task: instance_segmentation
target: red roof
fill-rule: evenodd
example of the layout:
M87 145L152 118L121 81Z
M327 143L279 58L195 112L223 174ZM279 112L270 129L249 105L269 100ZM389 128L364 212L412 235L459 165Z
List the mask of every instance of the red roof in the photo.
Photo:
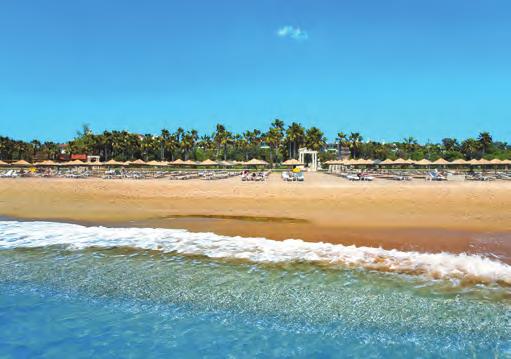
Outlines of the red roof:
M71 154L71 155L70 159L73 160L87 160L87 155L85 154Z

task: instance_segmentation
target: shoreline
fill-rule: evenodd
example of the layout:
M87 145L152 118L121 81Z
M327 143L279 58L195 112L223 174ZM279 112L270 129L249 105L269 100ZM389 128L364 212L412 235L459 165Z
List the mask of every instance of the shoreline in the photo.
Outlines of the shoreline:
M327 242L337 244L376 247L408 251L466 253L495 256L506 263L511 263L511 183L426 183L418 181L410 183L389 182L367 183L351 183L335 177L317 173L307 173L305 183L284 183L276 174L266 183L244 183L237 178L215 181L190 180L177 182L165 180L44 179L30 178L0 180L0 215L11 219L57 221L89 225L178 228L196 232L211 232L222 235L249 237L261 237L277 240L293 238L313 242Z

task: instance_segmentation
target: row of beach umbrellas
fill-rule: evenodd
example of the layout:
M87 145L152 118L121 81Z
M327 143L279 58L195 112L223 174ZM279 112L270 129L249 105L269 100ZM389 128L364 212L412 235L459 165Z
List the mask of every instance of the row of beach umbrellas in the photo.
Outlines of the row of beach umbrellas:
M511 165L511 160L506 160L494 159L490 160L482 159L474 159L470 160L458 159L451 162L441 158L434 161L431 161L424 159L418 161L408 160L401 158L395 160L387 159L382 161L369 159L356 159L340 160L326 161L327 165L389 165L402 166L406 165L429 166L442 166L453 165L457 166L470 165L474 166L495 165Z
M43 162L30 163L24 160L20 160L9 164L0 160L0 166L6 166L10 165L17 166L126 166L130 165L139 166L168 166L172 165L193 166L225 166L223 167L239 165L252 165L259 166L268 165L267 161L256 159L252 159L249 161L244 162L232 161L215 161L208 159L201 161L183 160L179 159L170 162L160 161L150 161L146 162L140 159L132 161L127 161L123 162L114 160L113 159L105 162L84 162L80 160L76 160L65 162L56 162L51 160L41 161Z

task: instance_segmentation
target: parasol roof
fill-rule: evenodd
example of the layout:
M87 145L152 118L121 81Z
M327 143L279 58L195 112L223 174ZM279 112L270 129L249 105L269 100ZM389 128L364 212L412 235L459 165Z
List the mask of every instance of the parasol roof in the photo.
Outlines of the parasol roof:
M225 166L233 166L234 164L233 162L225 161L221 161L217 163L220 165Z
M436 160L431 164L438 165L447 165L451 163L442 158L440 158Z
M147 163L141 159L138 159L133 161L127 162L131 165L144 165Z
M210 159L207 159L203 161L197 164L200 164L198 165L210 166L214 166L220 164Z
M124 165L124 163L122 162L120 162L112 159L104 163L106 165Z
M183 164L188 165L197 165L198 163L194 161L190 160L187 160L183 162Z
M418 161L414 161L414 164L417 165L430 165L433 163L430 160L426 159L422 159Z
M304 164L299 161L295 159L289 159L285 161L281 164L284 165L288 166L295 165L300 165Z
M414 161L403 159L404 158L399 158L395 160L394 159L393 164L397 165L401 165L412 164L413 162Z
M470 166L471 165L482 165L491 164L490 161L483 159L473 159L469 161Z
M464 165L469 164L469 161L467 161L463 159L457 159L451 162L450 163L450 164L459 165Z
M57 163L51 160L43 160L45 161L35 163L34 165L39 166L54 166L58 165Z
M29 166L32 164L24 160L20 160L18 161L17 161L13 163L12 164L12 165L21 166Z
M250 160L246 162L243 163L246 165L266 165L269 163L265 161L253 158L253 159Z
M185 160L184 162L183 160L179 158L175 160L169 163L169 164L176 165L181 165L185 164Z
M394 164L394 161L388 158L383 161L378 164L382 165L390 165Z
M0 160L0 166L5 166L9 164L5 162Z

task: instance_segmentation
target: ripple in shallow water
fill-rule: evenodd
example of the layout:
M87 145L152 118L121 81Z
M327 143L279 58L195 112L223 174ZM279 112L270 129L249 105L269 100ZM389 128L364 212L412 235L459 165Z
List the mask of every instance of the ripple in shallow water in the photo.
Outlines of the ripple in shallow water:
M177 306L193 312L208 313L222 313L222 320L243 320L245 324L267 329L288 331L296 334L319 335L339 340L350 337L366 343L392 345L398 342L430 347L432 342L461 352L474 348L492 348L509 346L509 333L511 329L511 306L505 289L481 286L464 289L445 281L434 282L421 280L415 277L347 269L337 270L306 264L269 265L229 262L201 257L179 256L149 251L125 251L117 249L92 249L76 251L53 247L47 248L0 251L0 283L29 283L62 292L79 294L94 298L113 299L148 303L152 306Z

